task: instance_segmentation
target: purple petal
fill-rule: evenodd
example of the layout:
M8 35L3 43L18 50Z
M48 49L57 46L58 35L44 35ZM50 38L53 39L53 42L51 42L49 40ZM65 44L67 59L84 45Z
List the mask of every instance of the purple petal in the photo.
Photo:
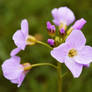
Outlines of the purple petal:
M67 25L70 25L75 19L74 13L67 7L61 7L57 9L58 8L56 8L52 10L52 15L54 19L53 22L57 25L61 25L59 24L63 23Z
M22 31L24 36L27 37L28 35L28 23L26 19L24 19L23 21L22 19L21 26L21 31Z
M79 63L82 64L88 64L92 62L92 47L88 46L86 46L82 47L80 50L79 48L78 55L73 58Z
M67 37L66 42L70 44L73 48L79 48L85 45L86 41L86 39L83 33L79 30L73 30L69 36Z
M19 29L17 32L15 32L14 36L13 34L13 39L17 47L22 49L23 51L25 49L26 45L26 39L23 34Z
M15 79L19 76L20 76L21 72L23 72L23 68L24 69L22 65L20 63L20 57L16 56L15 56L11 57L11 58L6 60L2 65L2 70L5 78L10 79L8 80Z
M81 64L76 63L74 60L68 57L66 57L65 64L72 73L74 77L74 78L78 78L80 75L82 71L83 65Z
M22 50L20 48L16 48L11 51L10 56L14 56L20 52Z
M85 19L81 18L81 19L76 21L74 25L73 24L72 28L75 29L81 30L86 23L87 21Z
M68 52L69 46L68 45L64 43L65 44L62 44L59 46L53 49L51 52L52 57L53 57L58 61L62 63L65 62L65 58Z

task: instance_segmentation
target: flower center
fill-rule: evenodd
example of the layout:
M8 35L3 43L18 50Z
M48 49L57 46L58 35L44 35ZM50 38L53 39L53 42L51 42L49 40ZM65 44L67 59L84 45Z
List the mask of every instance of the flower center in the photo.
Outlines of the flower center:
M77 55L77 52L74 48L70 50L68 54L68 56L72 58L73 57Z
M27 71L31 69L32 67L33 66L29 63L25 63L23 64L22 64L24 68L24 71Z
M36 42L37 41L35 37L30 35L28 36L26 41L27 45L34 45Z

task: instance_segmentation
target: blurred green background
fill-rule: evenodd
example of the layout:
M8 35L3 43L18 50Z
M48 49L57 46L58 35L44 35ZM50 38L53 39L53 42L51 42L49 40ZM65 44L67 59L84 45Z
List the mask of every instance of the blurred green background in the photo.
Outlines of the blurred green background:
M21 20L25 18L28 19L29 25L30 34L34 35L37 33L41 34L43 36L43 40L44 42L46 41L48 37L46 27L46 21L50 20L51 22L52 20L51 11L53 8L57 8L63 6L67 6L74 11L77 20L78 19L82 17L86 19L87 21L87 23L83 29L83 31L87 39L87 44L92 46L92 0L0 0L0 65L4 62L3 61L10 57L10 55L9 54L12 49L16 47L12 39L12 36L17 29L20 29L20 26ZM21 87L19 88L15 87L17 86L11 83L6 79L4 78L0 67L0 92L57 92L57 74L55 70L53 68L45 66L46 67L38 67L31 70L26 77ZM66 65L62 65L63 69L63 73L68 71L69 72L63 79L63 92L92 92L92 64L88 69L84 68L82 73L80 77L78 79L74 79L69 71L65 66ZM21 51L19 54L20 57L21 55L22 62L29 62L33 64L41 62L49 62L55 64L56 64L56 61L51 57L49 53L50 51L49 49L45 47L40 45L35 45L37 46L27 47L25 51Z

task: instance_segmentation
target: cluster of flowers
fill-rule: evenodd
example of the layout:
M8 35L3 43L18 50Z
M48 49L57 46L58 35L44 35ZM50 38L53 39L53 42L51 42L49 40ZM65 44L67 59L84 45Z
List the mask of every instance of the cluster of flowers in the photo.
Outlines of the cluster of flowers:
M81 31L82 28L86 22L86 20L82 18L78 20L67 30L67 26L68 26L74 22L75 18L74 14L73 13L69 8L65 7L59 7L61 8L56 8L52 10L53 21L55 25L50 24L52 23L48 22L47 23L48 34L51 36L51 39L48 39L48 44L52 47L54 47L52 51L51 49L51 56L55 58L55 59L61 63L64 63L69 69L72 73L74 77L79 77L82 71L82 69L85 65L86 66L88 67L92 61L92 47L85 45L86 41L86 39L82 32ZM7 59L2 65L2 69L4 77L11 81L12 83L17 84L18 84L18 88L21 85L26 75L32 67L33 66L29 63L20 64L21 59L20 58L19 56L15 56L22 50L25 50L26 46L29 45L34 45L37 41L37 39L29 34L28 29L28 23L26 19L23 19L21 23L21 29L16 31L13 36L14 43L18 47L13 50L12 50L10 54L11 58ZM59 32L58 30L59 35L56 35L56 30L55 26L58 26Z
M82 18L78 20L67 30L66 30L69 25L74 22L75 18L74 14L69 8L65 7L62 7L58 9L56 8L52 10L52 15L54 19L53 20L54 24L58 26L59 28L59 32L61 36L57 39L56 35L54 38L55 39L48 39L48 44L52 46L55 46L55 47L51 52L52 57L53 57L58 61L61 63L64 63L72 73L74 77L79 77L82 71L83 66L89 67L89 66L92 61L92 47L85 45L86 43L86 39L84 35L81 30L85 24L86 22L87 21L83 18ZM52 24L49 22L47 22L47 28L50 33L50 35L54 35L56 31L56 29L54 25L50 25ZM60 43L59 46L57 46L55 45L58 45L57 42Z

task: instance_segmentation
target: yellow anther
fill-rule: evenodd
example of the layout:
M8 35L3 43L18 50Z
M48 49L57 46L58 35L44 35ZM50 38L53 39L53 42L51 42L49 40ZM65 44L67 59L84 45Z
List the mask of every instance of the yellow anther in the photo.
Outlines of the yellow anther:
M68 56L72 58L73 57L77 55L77 52L74 48L70 50L68 54Z

